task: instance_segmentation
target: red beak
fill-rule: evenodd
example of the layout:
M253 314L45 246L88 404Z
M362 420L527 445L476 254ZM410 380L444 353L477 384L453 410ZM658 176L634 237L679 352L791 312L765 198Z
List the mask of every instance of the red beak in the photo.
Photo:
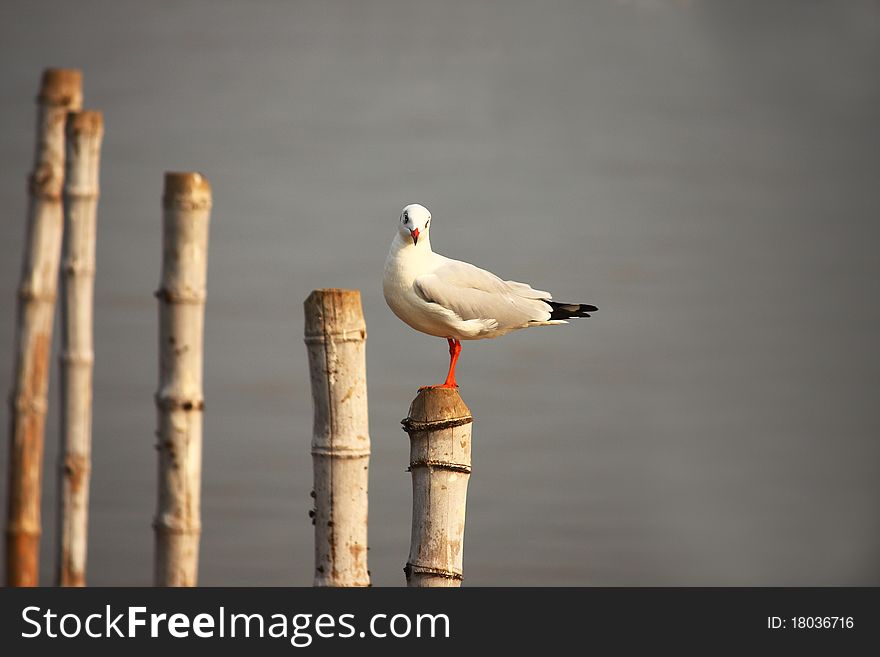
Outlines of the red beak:
M411 230L411 234L413 239L414 245L416 245L418 240L419 234L419 230L416 228Z

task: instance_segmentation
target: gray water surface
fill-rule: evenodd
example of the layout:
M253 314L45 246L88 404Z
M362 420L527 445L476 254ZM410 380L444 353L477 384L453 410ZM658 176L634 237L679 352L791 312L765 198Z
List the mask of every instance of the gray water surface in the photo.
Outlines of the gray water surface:
M20 267L38 80L45 65L84 68L86 106L104 110L106 122L97 256L95 401L89 582L96 585L150 584L156 483L153 393L157 384L157 288L160 262L160 194L164 170L202 170L213 183L206 340L202 585L310 585L312 572L310 397L300 304L315 287L360 287L366 316L371 430L370 565L375 585L401 585L408 548L411 498L407 440L399 425L418 386L443 380L447 345L408 329L387 310L381 295L382 266L402 205L420 201L432 210L435 249L551 291L558 300L596 303L601 311L592 319L465 345L459 370L460 390L476 416L465 551L467 585L880 585L880 305L877 300L880 187L880 5L876 2L400 2L4 2L0 10L0 373L11 384L15 294ZM47 437L41 582L53 582L58 403L55 365Z

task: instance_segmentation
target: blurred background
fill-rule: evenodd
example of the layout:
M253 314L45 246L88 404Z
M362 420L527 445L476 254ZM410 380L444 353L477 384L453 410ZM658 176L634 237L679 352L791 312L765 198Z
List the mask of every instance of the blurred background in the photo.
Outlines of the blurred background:
M601 311L591 319L465 345L458 373L463 396L476 417L464 565L467 585L880 585L880 305L877 300L880 190L880 2L530 1L526 2L55 2L6 0L0 8L0 388L11 386L16 287L21 263L38 83L45 66L81 67L87 107L105 112L96 284L94 434L88 581L95 585L151 584L156 485L155 412L161 189L164 170L201 170L213 184L206 336L206 394L201 585L311 585L313 568L310 445L312 417L301 303L314 287L360 287L366 316L371 437L370 564L374 585L401 585L409 541L411 493L407 438L399 426L419 385L441 382L447 366L446 342L413 332L389 312L380 293L383 263L403 205L419 201L432 210L434 249L553 292L558 300L595 303ZM52 584L58 439L57 362L53 361L45 466L41 581ZM0 467L5 476L8 438L4 436Z

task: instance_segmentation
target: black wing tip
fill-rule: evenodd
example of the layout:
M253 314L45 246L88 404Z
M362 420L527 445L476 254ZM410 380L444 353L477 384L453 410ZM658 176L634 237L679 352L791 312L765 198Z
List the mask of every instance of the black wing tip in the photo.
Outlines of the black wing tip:
M590 313L599 310L595 305L587 304L577 304L561 303L550 300L544 300L551 308L550 320L561 320L586 317L591 317Z

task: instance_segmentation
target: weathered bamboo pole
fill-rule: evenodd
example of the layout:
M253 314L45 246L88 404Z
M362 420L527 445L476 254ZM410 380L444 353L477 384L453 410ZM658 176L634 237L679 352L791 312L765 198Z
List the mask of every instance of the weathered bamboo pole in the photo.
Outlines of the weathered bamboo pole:
M408 587L460 587L463 576L463 550L467 489L471 468L471 439L473 416L455 388L427 388L421 390L411 404L409 415L402 423L411 440L410 463L413 491L412 533L409 559L404 569Z
M68 111L80 109L82 104L82 76L80 71L69 69L46 69L43 73L38 101L37 134L34 165L29 181L29 202L25 253L18 296L16 335L16 361L13 386L10 396L10 444L6 538L6 581L9 586L37 586L39 579L39 542L41 530L40 506L45 417L47 406L48 374L63 227L62 196L65 150L64 141L65 119Z
M315 573L314 586L353 587L370 585L367 554L368 502L368 472L370 451L365 356L366 331L359 290L323 289L313 291L304 303L305 319L305 340L308 351L314 414L312 449L314 476Z
M96 219L99 190L100 150L104 131L102 113L95 110L69 113L66 125L66 162L64 192L64 208L65 226L61 283L62 289L62 342L60 359L61 377L61 449L59 457L59 526L56 559L56 583L60 586L85 586L88 522L88 507L91 460L93 346L93 300L95 265Z
M155 538L154 582L156 586L195 586L197 582L200 529L200 497L202 450L203 378L203 338L208 246L208 231L212 198L209 181L198 173L169 173L165 174L163 201L163 252L161 285L156 295L159 299L159 338L160 360L159 387L155 397L158 418L159 486L157 511L154 522Z

